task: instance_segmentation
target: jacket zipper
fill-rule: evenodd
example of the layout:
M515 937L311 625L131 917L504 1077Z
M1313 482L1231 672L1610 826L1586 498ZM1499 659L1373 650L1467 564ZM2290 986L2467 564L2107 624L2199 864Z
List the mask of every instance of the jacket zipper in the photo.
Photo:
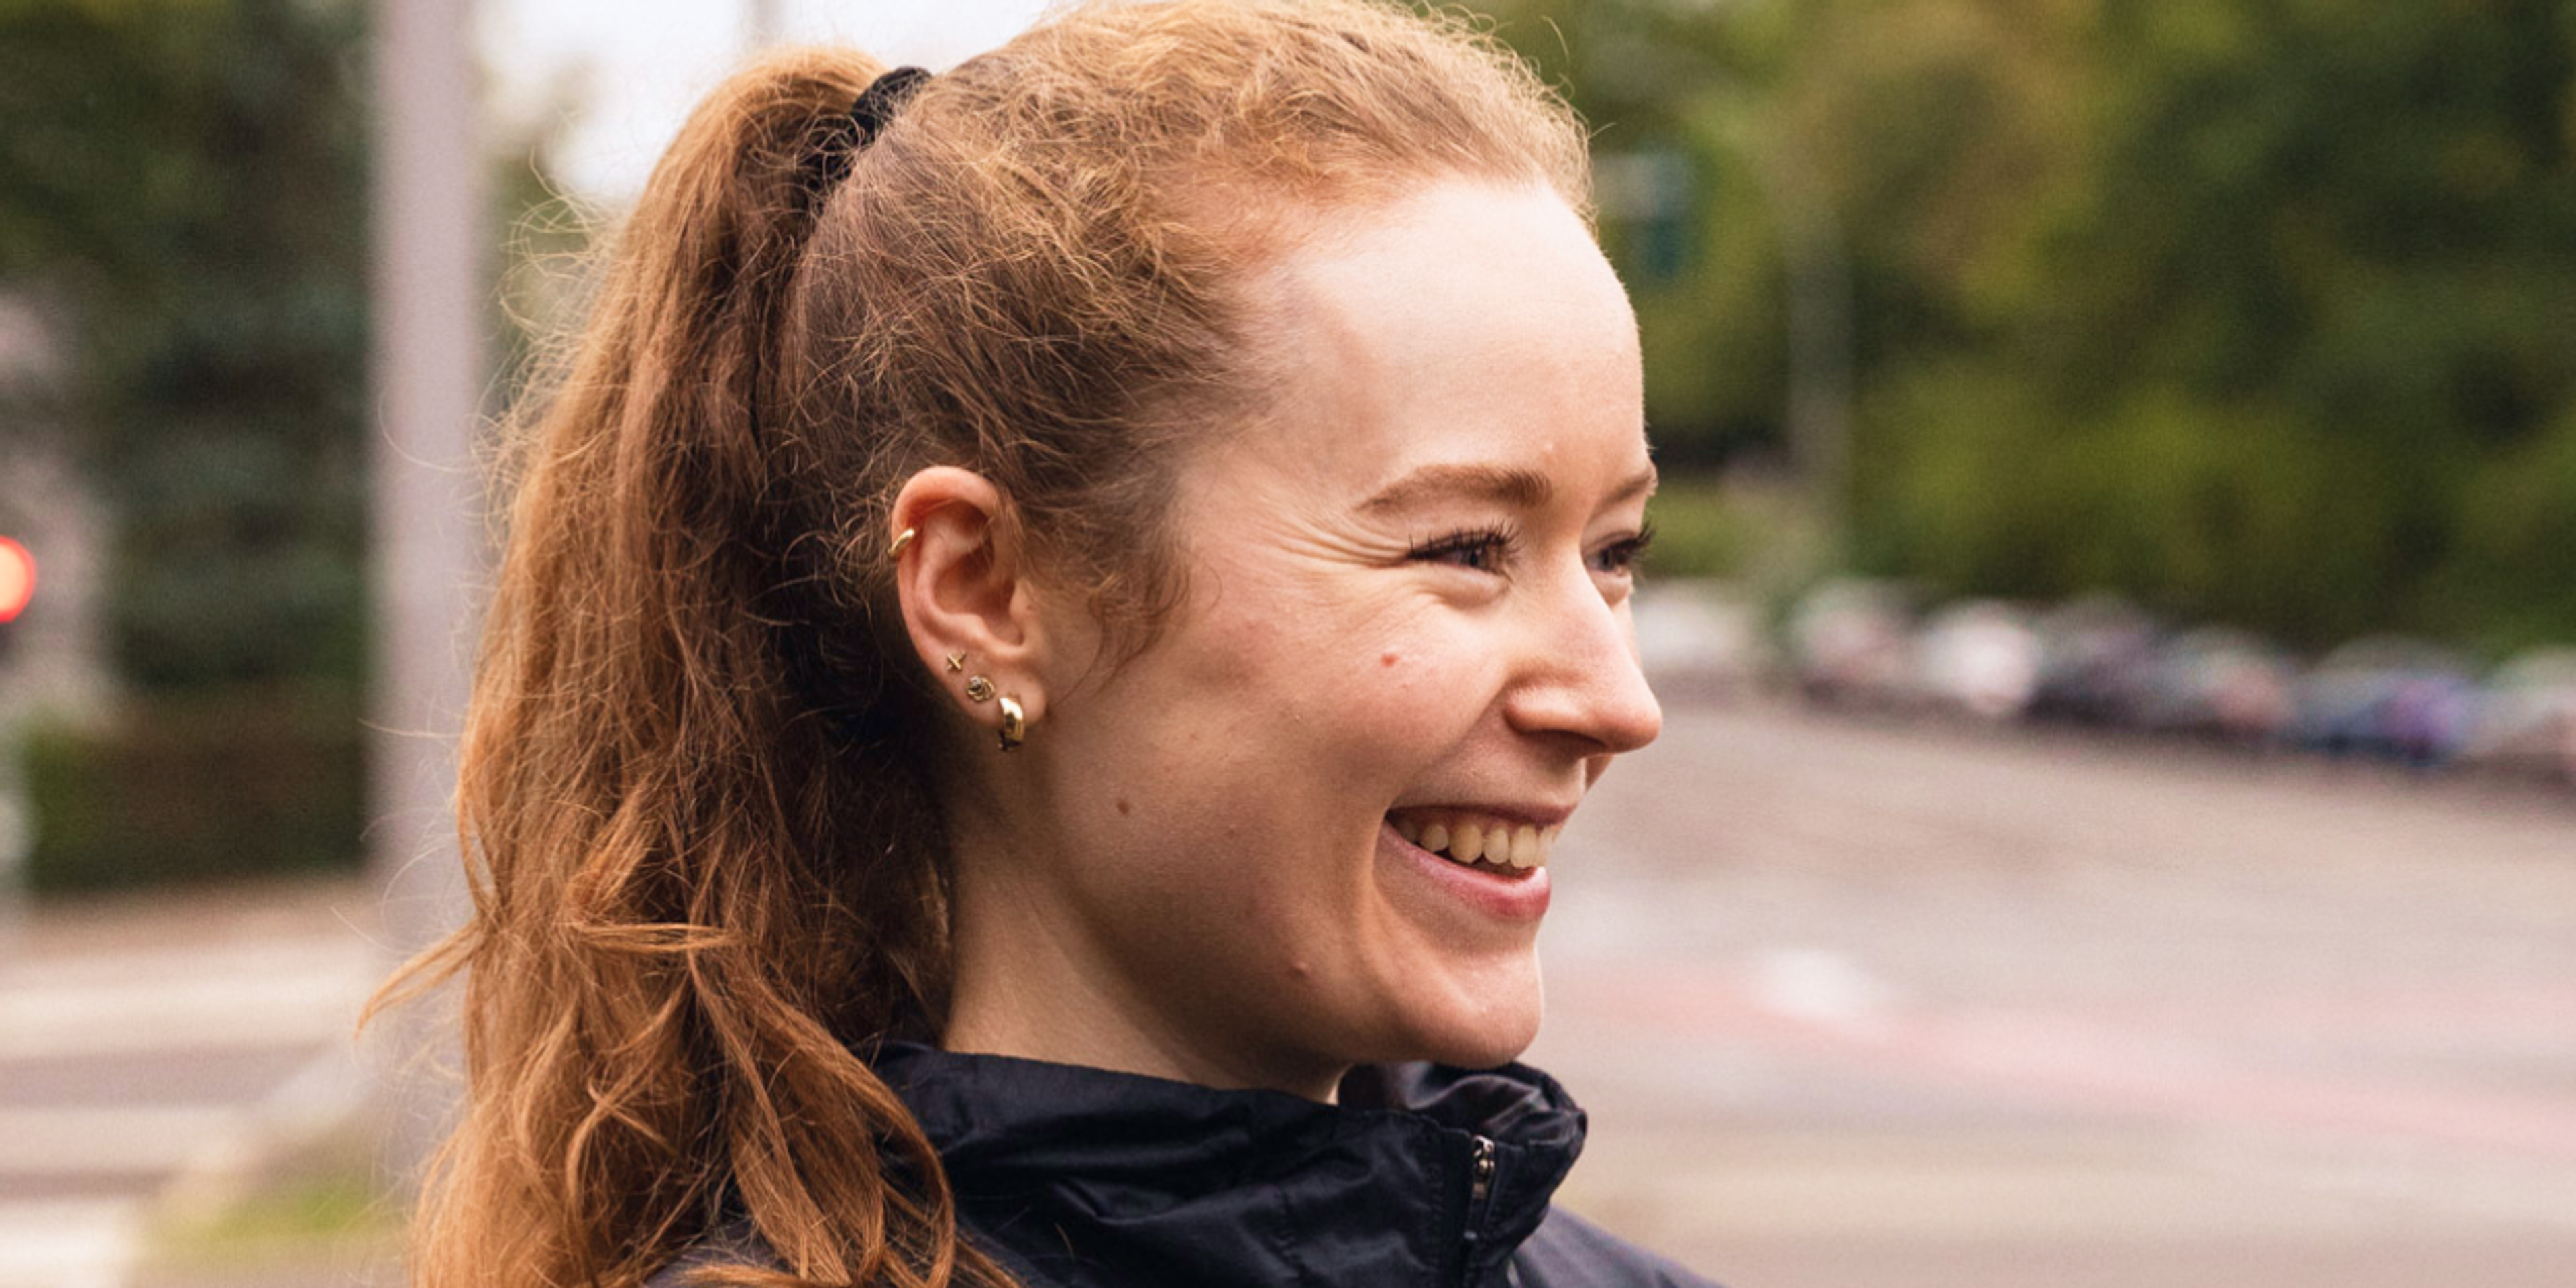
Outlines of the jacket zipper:
M1482 1241L1485 1214L1497 1168L1495 1142L1481 1135L1473 1136L1469 1197L1461 1249L1459 1282L1463 1288L1473 1288L1474 1252Z

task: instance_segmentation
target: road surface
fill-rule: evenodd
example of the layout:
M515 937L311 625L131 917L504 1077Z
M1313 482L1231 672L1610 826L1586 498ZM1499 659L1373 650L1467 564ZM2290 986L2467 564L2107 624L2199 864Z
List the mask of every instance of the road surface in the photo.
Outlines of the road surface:
M1992 1288L2198 1284L2561 1288L2576 1281L2576 799L2296 761L2275 762L2055 734L1883 724L1761 705L1672 709L1660 743L1614 768L1561 842L1545 950L1552 1014L1531 1059L1557 1073L1594 1112L1594 1141L1567 1197L1611 1225L1742 1288Z
M122 1288L136 1282L155 1221L221 1203L271 1153L328 1131L361 1102L369 1083L349 1042L358 1007L383 971L383 955L363 928L372 899L354 885L323 883L76 903L29 912L17 907L0 939L0 1288Z

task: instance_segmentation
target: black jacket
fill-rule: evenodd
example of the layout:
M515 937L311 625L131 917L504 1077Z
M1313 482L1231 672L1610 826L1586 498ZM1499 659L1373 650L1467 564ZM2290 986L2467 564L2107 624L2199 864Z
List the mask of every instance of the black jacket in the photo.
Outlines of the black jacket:
M1093 1069L889 1044L872 1064L911 1108L941 1155L971 1239L1034 1288L1712 1288L1705 1279L1619 1241L1549 1203L1582 1146L1585 1116L1549 1077L1520 1065L1478 1073L1419 1065L1355 1070L1333 1106L1271 1092L1231 1092Z

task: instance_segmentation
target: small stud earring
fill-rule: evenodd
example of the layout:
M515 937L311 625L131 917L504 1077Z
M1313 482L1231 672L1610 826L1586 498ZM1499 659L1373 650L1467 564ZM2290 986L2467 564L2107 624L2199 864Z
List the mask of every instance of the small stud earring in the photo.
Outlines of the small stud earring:
M966 695L971 702L979 704L989 701L995 696L995 687L988 678L980 674L972 676L966 681L965 690Z
M889 559L899 557L904 551L918 536L917 528L908 527L895 537L887 550L886 555Z
M1000 750L1007 753L1018 749L1025 741L1026 718L1022 707L1015 697L1005 695L999 699L1001 722L998 733L998 742Z
M963 671L967 654L960 652L951 652L945 655L945 662L947 671L953 673Z

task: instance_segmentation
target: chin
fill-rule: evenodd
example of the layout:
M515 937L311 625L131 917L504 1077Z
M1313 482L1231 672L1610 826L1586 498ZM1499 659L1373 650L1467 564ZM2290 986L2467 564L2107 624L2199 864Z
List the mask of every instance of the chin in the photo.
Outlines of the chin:
M1538 1026L1534 1019L1530 1023L1517 1027L1512 1033L1482 1035L1477 1039L1446 1046L1424 1057L1436 1063L1470 1069L1486 1069L1501 1066L1518 1058L1535 1039Z
M1523 970L1524 980L1499 990L1489 986L1442 1009L1438 1016L1425 1016L1404 1059L1422 1059L1463 1068L1491 1068L1514 1060L1532 1044L1539 1030L1543 1009L1535 961Z

